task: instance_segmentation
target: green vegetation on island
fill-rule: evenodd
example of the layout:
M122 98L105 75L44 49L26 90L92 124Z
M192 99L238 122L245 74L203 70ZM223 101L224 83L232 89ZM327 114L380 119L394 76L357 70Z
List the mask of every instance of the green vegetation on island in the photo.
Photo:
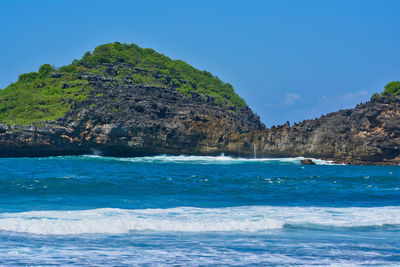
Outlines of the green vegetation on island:
M74 101L80 101L86 98L91 88L86 80L82 80L70 75L64 75L62 79L52 78L51 73L57 70L48 64L40 66L39 72L32 72L20 75L18 81L9 85L8 87L0 91L0 123L15 124L23 125L41 121L52 120L62 116L71 108Z
M84 77L85 74L96 74L107 77L112 77L118 79L130 79L133 84L142 84L173 87L183 94L188 95L195 92L204 95L214 96L216 102L229 106L246 106L244 100L237 95L230 84L222 82L219 78L206 71L201 71L180 60L173 60L148 48L144 49L134 44L123 44L117 42L98 46L93 52L86 52L81 60L74 60L72 64L57 68L47 64L41 66L38 72L31 72L20 75L18 81L11 84L6 88L0 91L0 123L25 125L48 120L53 120L64 115L72 107L74 102L84 100L93 88Z
M396 96L400 95L400 81L393 81L384 86L384 90L381 94L375 93L372 95L372 99L373 98L380 96L380 95L385 96Z

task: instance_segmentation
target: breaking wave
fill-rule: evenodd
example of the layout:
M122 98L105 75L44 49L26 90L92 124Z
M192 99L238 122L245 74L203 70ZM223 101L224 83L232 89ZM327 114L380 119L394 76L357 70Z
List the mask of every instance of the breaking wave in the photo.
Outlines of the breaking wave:
M163 155L143 157L107 157L96 155L89 155L79 156L79 158L86 159L96 159L110 161L120 161L140 163L185 163L208 164L224 164L247 163L255 162L276 163L287 163L300 164L301 160L305 159L304 157L282 158L236 158L222 154L219 156L197 156L181 155L177 156L167 155ZM320 159L311 159L318 165L330 165L335 164L331 161L328 161ZM70 158L68 157L62 157L65 158Z
M123 234L136 231L183 232L255 232L292 227L307 227L311 228L330 227L381 227L387 225L396 226L400 225L400 206L366 208L358 207L343 208L311 207L246 206L245 206L240 207L214 208L183 207L164 209L138 209L134 210L107 208L76 211L35 211L15 213L0 213L0 231L7 231L36 234L54 234L58 235L67 234Z

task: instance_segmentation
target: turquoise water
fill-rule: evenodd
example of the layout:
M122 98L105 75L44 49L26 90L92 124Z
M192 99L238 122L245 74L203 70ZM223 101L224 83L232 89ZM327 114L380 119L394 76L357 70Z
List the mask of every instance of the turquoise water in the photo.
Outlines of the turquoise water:
M165 156L134 158L115 158L94 156L0 159L0 265L149 265L249 265L292 265L299 266L322 265L342 266L363 265L400 265L400 167L334 165L318 160L318 165L302 166L299 158L275 159L234 159L229 157Z

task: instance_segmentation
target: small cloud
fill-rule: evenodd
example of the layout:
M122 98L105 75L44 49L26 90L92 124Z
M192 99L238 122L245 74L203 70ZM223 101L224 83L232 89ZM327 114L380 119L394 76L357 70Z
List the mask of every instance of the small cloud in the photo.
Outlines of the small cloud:
M351 92L344 94L340 95L332 96L323 95L319 97L319 100L326 102L327 101L333 101L337 103L344 102L352 102L359 101L369 95L369 92L366 90L360 90L362 91L355 92Z
M360 99L362 97L368 95L368 91L364 90L361 91L352 93L352 92L337 96L338 101L347 102Z
M285 99L283 100L283 104L287 105L288 106L294 105L297 101L301 100L301 98L299 94L295 93L288 93L286 94L285 95Z

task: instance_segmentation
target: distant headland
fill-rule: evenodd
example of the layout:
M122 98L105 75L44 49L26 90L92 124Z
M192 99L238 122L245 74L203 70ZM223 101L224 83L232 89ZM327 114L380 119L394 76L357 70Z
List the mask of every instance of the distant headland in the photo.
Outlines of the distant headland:
M370 164L391 165L400 163L400 81L387 84L382 94L374 94L369 102L361 104L354 108L331 113L314 120L308 120L292 125L287 124L267 129L260 119L234 91L233 87L206 71L201 71L180 60L173 60L150 49L143 49L134 44L115 43L97 46L93 52L88 52L79 60L74 60L72 64L57 68L47 64L41 66L38 72L32 72L20 75L18 81L0 91L0 157L11 157L71 155L95 153L112 156L136 156L162 154L216 155L221 154L248 157L285 157L302 156L326 159L349 164Z

